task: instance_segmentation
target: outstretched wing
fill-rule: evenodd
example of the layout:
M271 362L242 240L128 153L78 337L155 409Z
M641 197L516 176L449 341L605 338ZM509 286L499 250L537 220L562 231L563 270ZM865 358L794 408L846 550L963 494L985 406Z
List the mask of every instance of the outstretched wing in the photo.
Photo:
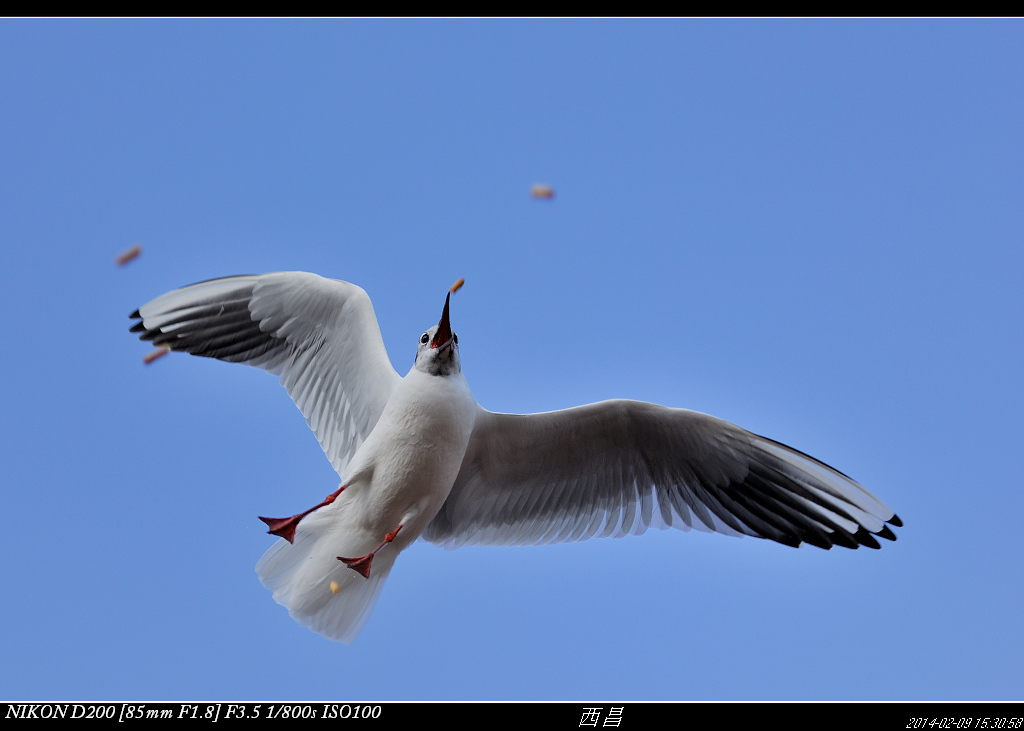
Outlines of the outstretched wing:
M302 272L283 272L261 275L245 275L212 280L174 290L142 306L130 316L141 320L130 329L155 345L200 356L248 364L280 376L280 381L303 414L337 473L341 474L355 450L372 430L400 378L389 362L369 296L359 286Z
M642 533L652 525L756 536L797 547L804 542L827 549L835 545L880 547L872 534L896 540L886 523L903 525L890 509L852 479L806 455L707 414L618 399L561 411L528 415L495 414L480 408L463 465L447 500L424 534L425 539L452 548L464 545L534 545Z

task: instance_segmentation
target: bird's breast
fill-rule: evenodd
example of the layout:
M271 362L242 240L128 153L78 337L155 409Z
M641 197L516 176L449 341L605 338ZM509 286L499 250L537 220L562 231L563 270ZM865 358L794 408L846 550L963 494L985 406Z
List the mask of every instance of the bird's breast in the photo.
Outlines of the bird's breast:
M472 430L476 412L476 404L463 377L414 376L410 374L396 390L357 457L368 480L358 487L364 502L364 514L368 523L391 530L399 523L404 523L403 533L413 539L423 530L446 499L461 466Z

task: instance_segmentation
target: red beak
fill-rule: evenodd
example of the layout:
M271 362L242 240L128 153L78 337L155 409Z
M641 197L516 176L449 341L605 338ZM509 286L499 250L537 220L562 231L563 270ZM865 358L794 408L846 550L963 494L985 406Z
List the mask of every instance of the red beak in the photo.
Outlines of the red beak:
M448 343L452 338L452 333L449 318L449 304L451 292L449 292L447 296L438 330L431 343L431 348L438 348Z

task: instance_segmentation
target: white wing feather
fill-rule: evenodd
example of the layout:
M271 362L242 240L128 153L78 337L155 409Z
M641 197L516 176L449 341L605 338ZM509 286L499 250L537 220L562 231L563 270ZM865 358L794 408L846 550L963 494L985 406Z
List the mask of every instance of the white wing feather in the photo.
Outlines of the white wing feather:
M852 479L807 455L706 414L618 399L556 412L527 415L496 414L480 409L462 467L447 500L423 536L450 549L463 545L532 545L643 533L649 527L695 529L766 538L795 547L805 542L827 549L834 545L879 547L872 534L896 540L886 523L902 525L892 511Z
M140 338L177 351L256 366L276 375L305 417L334 469L341 475L350 458L372 430L400 378L389 362L369 296L356 285L303 272L283 272L271 274L236 276L199 283L167 293L139 308L131 317L142 319L131 330L142 333Z

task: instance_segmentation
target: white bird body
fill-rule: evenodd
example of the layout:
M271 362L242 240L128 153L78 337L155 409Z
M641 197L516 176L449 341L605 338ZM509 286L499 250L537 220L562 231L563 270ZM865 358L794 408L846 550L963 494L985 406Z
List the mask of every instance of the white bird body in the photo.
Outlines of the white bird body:
M472 431L477 405L462 372L445 378L433 377L413 368L394 391L373 431L356 453L342 480L347 487L344 494L353 493L359 496L362 524L373 537L369 543L376 545L384 534L401 524L403 529L392 545L400 550L413 542L426 528L446 499L459 472Z
M461 369L457 337L450 329L447 299L440 324L421 335L415 364L403 380L390 366L368 296L353 284L292 272L211 280L165 294L131 314L142 321L131 329L158 346L257 366L279 375L341 478L341 488L315 507L287 519L261 518L280 539L256 565L260 580L299 623L332 639L350 643L362 630L397 555L419 537L443 546L540 544L642 533L652 526L756 536L795 546L805 542L821 547L880 547L873 535L896 540L886 523L903 525L894 512L853 480L807 455L706 414L631 401L611 401L530 416L492 413L477 405Z
M300 521L293 544L281 539L256 566L261 580L297 621L333 639L351 642L366 622L376 597L398 554L414 542L427 527L447 498L463 461L477 407L463 375L440 379L413 368L395 389L375 427L356 452L343 475L344 490L333 504L321 508ZM381 537L401 525L401 530L373 562L371 577L364 578L337 560L339 556L364 556L381 542ZM329 601L338 601L327 589L334 580L349 601L356 604L353 611L328 614L328 622L321 615Z

